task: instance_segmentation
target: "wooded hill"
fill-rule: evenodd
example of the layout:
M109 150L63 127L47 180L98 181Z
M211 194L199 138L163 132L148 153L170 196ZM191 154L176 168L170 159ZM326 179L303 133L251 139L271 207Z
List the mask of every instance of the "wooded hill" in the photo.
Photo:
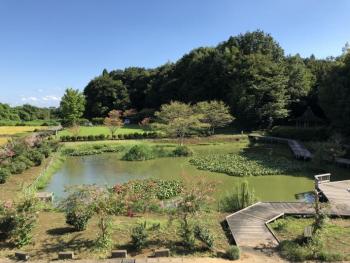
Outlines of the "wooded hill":
M350 76L350 56L345 48L342 56L335 58L317 59L313 56L304 59L298 55L285 55L284 50L270 35L258 30L232 37L214 47L201 47L193 50L174 63L168 63L153 69L134 67L108 72L104 70L102 74L89 82L84 91L87 102L85 114L87 118L106 116L110 110L134 108L138 110L151 108L157 109L163 104L173 100L191 103L207 100L222 100L229 106L238 123L246 127L257 127L266 125L272 118L275 123L284 122L302 114L309 105L318 117L327 119L340 128L350 127L350 90L349 86Z

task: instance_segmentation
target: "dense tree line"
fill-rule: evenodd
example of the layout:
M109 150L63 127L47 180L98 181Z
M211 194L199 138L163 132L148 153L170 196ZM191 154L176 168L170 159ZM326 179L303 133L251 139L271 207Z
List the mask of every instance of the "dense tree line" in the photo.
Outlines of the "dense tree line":
M181 101L187 103L196 103L200 101L219 100L224 101L230 108L238 123L247 127L253 127L265 125L272 121L279 121L291 116L300 115L311 102L313 93L318 93L318 75L322 68L319 64L324 62L314 59L304 59L299 56L285 56L284 51L280 46L270 35L260 31L256 31L232 37L215 47L203 47L192 50L175 63L168 63L157 68L153 69L138 68L134 67L108 72L104 69L103 74L89 82L84 91L87 101L85 116L89 118L104 116L112 109L118 109L135 108L139 110L146 108L153 108L157 109L163 104L172 101Z
M6 104L0 103L0 121L19 121L17 122L23 121L42 120L46 120L55 119L57 114L57 109L53 108L42 108L34 106L27 104L21 105L23 106L11 107L10 105Z

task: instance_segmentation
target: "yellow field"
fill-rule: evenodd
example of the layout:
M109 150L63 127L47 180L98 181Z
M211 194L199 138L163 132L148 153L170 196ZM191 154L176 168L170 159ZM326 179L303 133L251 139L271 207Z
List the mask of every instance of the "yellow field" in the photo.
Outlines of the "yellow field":
M6 143L7 143L7 142L10 137L0 137L0 146Z
M47 129L47 127L39 126L0 126L0 135L12 135L20 133L32 132L36 129L40 130Z

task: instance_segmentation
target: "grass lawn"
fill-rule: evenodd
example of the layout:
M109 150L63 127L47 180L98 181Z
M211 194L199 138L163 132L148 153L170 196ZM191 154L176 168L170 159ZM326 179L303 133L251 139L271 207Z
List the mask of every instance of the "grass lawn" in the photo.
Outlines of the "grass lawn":
M80 128L79 136L98 135L102 134L106 135L110 135L111 133L109 129L105 126L94 126L90 127L82 126ZM116 132L116 134L123 134L138 133L142 133L146 131L137 125L126 125L126 126L119 128ZM61 131L60 131L58 135L60 136L73 135L69 129L65 129Z
M350 260L350 219L341 219L330 219L322 231L321 238L323 240L325 247L325 252L331 253L335 253L340 254L345 256L346 260ZM304 228L313 224L313 219L309 218L301 218L287 217L284 219L280 219L270 224L278 238L282 241L285 240L297 240L303 236Z

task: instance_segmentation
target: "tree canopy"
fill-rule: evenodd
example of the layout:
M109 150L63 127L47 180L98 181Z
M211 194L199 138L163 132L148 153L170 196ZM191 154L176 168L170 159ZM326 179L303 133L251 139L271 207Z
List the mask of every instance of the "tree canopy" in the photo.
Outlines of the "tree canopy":
M77 124L78 120L82 117L85 109L85 98L83 94L77 90L71 89L73 88L67 88L64 95L62 98L60 105L60 110L64 124L70 126Z

